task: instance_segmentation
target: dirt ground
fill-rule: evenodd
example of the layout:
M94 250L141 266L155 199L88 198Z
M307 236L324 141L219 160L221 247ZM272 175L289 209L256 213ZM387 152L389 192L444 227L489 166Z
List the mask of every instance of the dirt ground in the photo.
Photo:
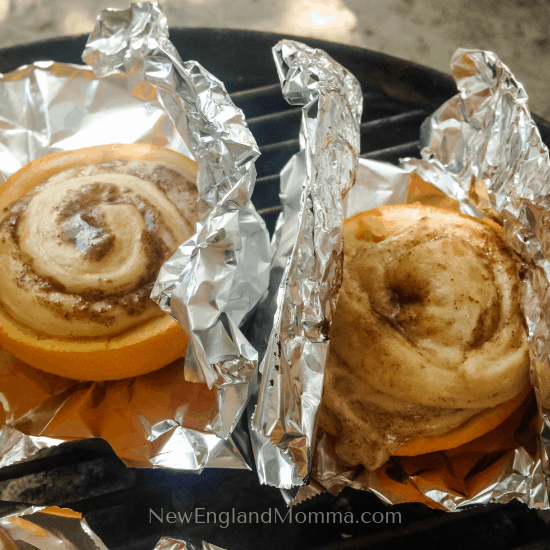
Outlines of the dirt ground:
M529 96L532 111L550 120L550 99L546 87L550 79L550 0L231 0L164 0L162 4L171 26L201 26L255 29L310 36L357 45L420 63L449 73L450 56L459 47L493 50L505 62L524 85ZM0 47L66 34L76 34L90 31L97 13L107 7L126 8L130 0L0 0Z

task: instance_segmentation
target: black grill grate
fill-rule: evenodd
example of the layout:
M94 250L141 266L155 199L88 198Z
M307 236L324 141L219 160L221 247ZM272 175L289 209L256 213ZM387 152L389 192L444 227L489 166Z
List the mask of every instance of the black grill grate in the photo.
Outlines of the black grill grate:
M279 173L291 156L299 151L298 135L301 119L301 108L292 107L283 100L279 84L273 84L233 93L232 98L236 105L243 109L249 125L260 147L261 155L256 164L257 170L257 181L253 199L256 206L265 217L271 231L279 209L278 191L280 186ZM419 156L419 148L418 133L420 125L431 112L429 108L411 108L411 105L391 99L380 93L369 92L362 95L366 107L360 128L362 157L396 163L404 156ZM374 109L374 104L380 108Z
M390 509L401 514L401 524L342 524L264 523L244 525L195 524L189 525L161 523L149 512L189 512L199 507L209 511L251 511L284 515L288 512L277 489L259 486L255 472L219 470L208 470L198 476L163 470L139 470L126 468L103 441L92 440L62 446L45 453L39 453L34 460L0 469L0 500L32 504L68 506L82 512L90 525L112 550L151 550L160 536L199 537L231 550L240 549L259 550L277 548L331 550L370 548L379 550L416 549L443 546L448 550L467 548L482 549L550 550L550 514L530 509L516 502L482 507L455 514L433 511L420 504L396 505ZM278 35L240 31L205 29L174 29L171 38L184 59L196 59L225 82L235 103L242 108L263 154L257 162L258 176L253 200L272 231L279 209L279 171L299 147L300 109L288 105L282 97L270 49L280 39ZM361 157L396 163L400 157L419 155L418 129L426 116L457 91L450 77L426 68L370 51L308 39L310 45L322 48L358 76L364 91L364 113L361 125ZM42 58L79 64L86 37L77 36L0 50L0 71L7 72ZM322 495L297 507L295 512L387 512L387 508L372 494L346 489L337 497ZM544 141L550 142L550 124L537 118Z

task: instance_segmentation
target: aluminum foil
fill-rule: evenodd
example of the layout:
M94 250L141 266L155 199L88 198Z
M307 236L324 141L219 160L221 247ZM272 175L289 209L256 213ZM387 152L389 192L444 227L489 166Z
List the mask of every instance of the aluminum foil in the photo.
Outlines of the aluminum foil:
M316 428L316 416L322 393L324 365L328 347L330 324L342 275L343 249L343 198L355 182L360 146L359 123L362 111L361 87L355 77L321 50L315 50L299 42L282 40L272 49L284 96L291 105L303 105L300 137L301 151L290 160L282 175L282 215L276 227L274 266L280 268L287 263L279 286L275 317L265 356L261 366L262 378L257 407L253 416L251 434L260 482L286 488L305 483L310 472Z
M548 507L548 491L550 483L543 478L550 475L550 310L547 297L550 285L550 228L548 224L550 201L550 160L548 150L529 111L527 94L508 67L492 52L458 49L451 59L451 67L459 93L436 111L422 126L421 135L423 146L421 160L404 159L403 168L412 171L460 202L462 211L474 215L483 214L503 221L506 241L517 253L523 262L522 301L529 333L532 384L535 388L540 416L540 436L537 456L529 458L522 448L515 451L513 461L497 487L483 500L500 502L509 500L511 494L533 507ZM529 472L530 481L518 492L518 481L525 472Z
M89 527L80 514L66 509L38 507L27 507L23 505L10 505L2 504L0 508L0 547L4 550L50 550L54 548L58 550L109 550Z
M109 550L90 528L80 513L55 507L27 506L19 504L5 504L0 504L0 549L5 550L72 550ZM220 547L207 542L176 539L162 537L155 546L153 550L225 550Z
M151 296L162 308L179 322L189 335L192 352L187 354L188 379L202 381L217 388L219 412L211 426L218 437L227 438L244 410L248 397L248 382L256 371L258 356L238 327L268 289L270 263L269 237L265 224L250 202L255 183L256 173L254 164L260 153L241 110L234 105L222 82L195 61L183 62L169 39L166 19L157 2L136 2L127 10L103 10L84 50L83 59L92 66L97 77L106 76L118 72L125 72L136 85L147 82L156 88L159 99L198 162L199 218L196 234L179 248L161 269Z
M196 542L186 541L178 539L163 537L155 546L155 550L223 550L222 548L206 542Z
M234 428L246 404L257 367L257 354L238 327L266 289L270 264L268 232L249 201L255 182L254 162L259 153L240 110L234 107L222 83L195 62L182 63L169 40L164 16L157 3L139 2L127 9L103 12L85 50L85 58L94 64L98 77L87 67L42 61L0 77L0 165L2 181L30 161L52 152L114 142L143 142L166 146L188 155L192 150L200 164L198 181L201 217L195 236L182 246L166 264L154 289L160 305L182 323L192 335L186 368L181 360L146 376L110 382L78 382L37 371L0 349L0 466L22 461L67 441L90 438L104 438L127 465L141 467L162 467L198 472L207 467L251 468L244 432ZM186 383L189 379L207 381L209 385Z
M548 226L548 211L550 191L550 163L548 151L529 112L525 91L505 65L491 52L457 50L450 63L460 92L435 112L422 126L422 159L405 159L399 168L371 161L364 165L364 176L371 181L373 194L361 205L354 203L346 215L385 204L403 203L403 178L418 176L458 202L462 211L480 217L488 215L503 221L506 240L521 257L523 279L522 300L528 326L532 367L532 382L535 387L539 413L538 428L533 425L533 413L528 400L507 421L513 430L504 423L496 431L457 449L415 457L392 457L387 464L372 473L361 468L349 469L338 462L329 436L319 431L310 485L287 497L297 503L326 490L336 494L346 486L372 491L388 504L416 501L444 510L456 511L475 504L504 503L516 498L533 508L548 509L548 474L550 385L548 303L548 256L550 237Z

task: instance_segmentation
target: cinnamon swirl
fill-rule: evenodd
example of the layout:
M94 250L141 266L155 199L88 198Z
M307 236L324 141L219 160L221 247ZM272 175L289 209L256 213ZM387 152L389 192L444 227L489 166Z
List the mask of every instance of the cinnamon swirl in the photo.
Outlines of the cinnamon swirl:
M321 427L337 438L336 453L348 464L362 464L371 470L379 467L392 454L419 454L453 447L480 436L505 419L521 402L529 382L529 361L525 322L517 299L519 284L517 262L502 237L502 231L498 225L444 209L415 204L403 206L385 207L360 214L346 221L344 235L344 276L331 331L331 346L327 365L320 419Z
M195 164L173 151L143 144L102 146L52 155L28 165L8 179L0 189L0 206L4 206L0 218L0 295L1 308L0 341L14 354L35 367L78 379L114 379L150 371L165 365L183 354L186 344L184 332L148 297L161 266L194 231L197 197Z

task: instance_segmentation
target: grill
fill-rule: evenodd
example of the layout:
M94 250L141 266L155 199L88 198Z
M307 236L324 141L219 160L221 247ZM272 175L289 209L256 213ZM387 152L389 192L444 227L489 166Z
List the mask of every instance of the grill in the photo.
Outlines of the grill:
M529 509L518 502L474 508L453 514L431 510L416 502L387 508L373 494L346 489L337 497L321 495L294 508L292 522L278 490L259 485L254 471L206 470L200 476L171 471L126 468L102 440L91 440L63 445L24 463L0 469L0 500L30 504L67 506L83 513L90 526L112 550L151 550L160 536L191 537L207 540L228 549L258 550L275 548L328 550L424 548L444 545L449 550L466 548L483 549L550 550L550 513ZM275 34L215 29L173 29L170 36L183 59L196 59L224 82L236 105L242 108L263 155L256 164L258 175L253 201L272 232L279 209L279 171L298 147L300 109L289 106L282 98L270 49L281 37ZM309 39L306 43L323 49L359 77L364 92L364 111L361 127L362 157L396 163L401 156L419 156L419 127L424 118L457 92L452 78L433 70L368 50ZM78 64L87 37L70 37L0 50L0 70L4 73L34 61L50 59ZM356 519L366 512L371 523L314 523L316 512L353 512ZM234 510L258 519L257 523L240 524L207 523L206 512L230 512ZM177 514L187 514L196 509L204 509L202 521L180 523ZM550 123L535 117L545 143L550 144ZM167 513L176 512L176 522L169 523Z

